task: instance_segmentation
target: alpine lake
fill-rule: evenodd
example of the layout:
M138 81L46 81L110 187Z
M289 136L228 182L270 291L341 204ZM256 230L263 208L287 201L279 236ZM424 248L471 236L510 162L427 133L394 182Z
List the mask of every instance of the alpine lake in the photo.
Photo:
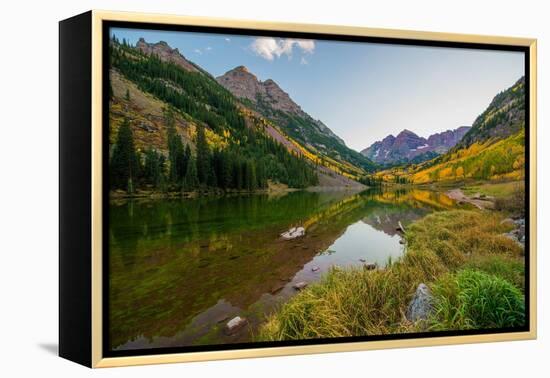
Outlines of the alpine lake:
M111 200L109 207L109 338L111 349L118 350L253 342L259 328L268 314L299 292L294 286L299 283L315 284L329 269L337 266L343 268L376 265L376 269L383 269L389 261L398 259L407 249L401 243L400 222L404 227L431 212L451 209L456 203L442 192L414 189L388 190L370 189L362 192L334 191L312 192L307 190L272 194L247 194L187 199L149 199ZM226 333L226 323L237 316L246 319L248 323L237 332ZM305 235L288 241L280 235L294 227L304 227Z

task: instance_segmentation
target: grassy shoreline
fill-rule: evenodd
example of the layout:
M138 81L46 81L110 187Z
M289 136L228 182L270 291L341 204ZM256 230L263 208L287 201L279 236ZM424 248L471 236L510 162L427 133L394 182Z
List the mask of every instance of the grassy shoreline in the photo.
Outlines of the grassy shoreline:
M386 269L371 271L359 268L345 270L332 268L318 283L312 285L294 297L268 318L258 334L259 340L280 340L386 334L432 330L446 330L480 328L490 328L519 325L523 322L523 294L524 264L523 249L517 243L503 235L514 227L508 222L501 222L506 217L505 213L482 210L452 210L431 214L411 225L406 232L407 252L400 260L392 263ZM405 314L416 289L421 282L429 286L434 297L434 309L429 319L415 323L408 321Z

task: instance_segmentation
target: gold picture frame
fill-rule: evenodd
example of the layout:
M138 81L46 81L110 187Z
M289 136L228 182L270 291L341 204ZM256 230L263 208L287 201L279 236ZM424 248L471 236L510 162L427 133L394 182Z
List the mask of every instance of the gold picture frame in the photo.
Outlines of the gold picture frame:
M89 54L80 59L91 57L89 64L89 81L85 89L90 91L89 102L81 104L82 108L89 107L89 118L79 118L90 121L90 126L83 138L90 142L89 193L89 224L85 225L89 243L81 246L88 253L77 268L65 252L61 251L60 264L66 268L60 269L60 317L60 355L93 368L152 364L245 358L412 347L535 339L537 334L536 279L536 243L537 179L536 175L537 71L537 39L372 28L347 26L285 23L167 15L94 10L61 23L60 74L65 75L63 58L70 59L76 52L73 40L63 40L65 34L84 30L89 38ZM208 351L116 357L103 357L103 267L102 252L104 247L103 222L103 177L105 166L103 160L104 137L103 132L104 113L103 88L104 83L103 70L104 61L103 50L105 34L104 28L105 22L117 22L226 28L231 29L248 29L252 31L273 31L323 34L327 35L390 38L405 40L431 41L513 46L528 48L529 61L529 113L529 207L529 250L525 252L528 256L529 282L528 302L529 308L529 330L524 332L466 335L388 340L363 341L342 343L267 347L263 348ZM68 293L68 284L79 290L83 288L72 281L67 269L74 269L90 273L84 279L90 278L89 293L83 293L83 301L89 301L89 317L81 319L82 325L67 327L66 323L79 314L63 299L76 293ZM61 114L78 98L70 99L61 94L60 109ZM78 338L89 341L90 345L82 352L73 352ZM60 231L62 240L74 225L65 224ZM79 194L67 195L66 201L77 201ZM70 205L61 203L61 219L64 214L64 206ZM62 169L61 177L62 187L64 174ZM67 174L72 173L68 167ZM60 83L62 91L65 87Z

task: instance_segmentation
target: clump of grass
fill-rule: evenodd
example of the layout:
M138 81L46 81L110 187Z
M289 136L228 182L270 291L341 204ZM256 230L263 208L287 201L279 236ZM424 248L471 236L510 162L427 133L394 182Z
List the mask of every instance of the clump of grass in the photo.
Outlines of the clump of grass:
M403 331L401 324L402 314L400 310L409 299L409 293L414 290L412 282L401 277L394 268L383 271L369 271L358 268L347 270L332 269L323 277L322 281L311 286L295 297L282 307L279 312L269 318L267 322L260 331L259 339L272 341L276 340L350 336L380 334Z
M523 292L525 287L525 264L523 258L518 258L507 256L490 255L486 256L479 256L469 259L463 268L470 269L479 270L506 280L511 283Z
M517 191L519 187L524 187L524 183L521 181L509 181L507 182L492 182L484 183L476 185L468 185L462 188L463 192L469 196L473 195L478 194L489 196L497 198L504 198L509 197Z
M435 312L431 321L431 330L445 330L482 329L521 326L525 324L525 304L523 294L514 285L499 277L475 270L466 269L454 274L447 274L438 279L432 287L435 300Z
M520 246L512 240L501 234L510 231L512 227L508 224L501 224L502 216L496 213L485 211L454 210L450 211L434 213L411 225L406 233L409 250L432 250L437 253L448 268L454 269L463 265L469 257L484 255L503 255L520 256L523 252Z
M280 340L369 335L416 331L418 326L407 322L404 315L418 285L422 282L428 284L438 281L440 294L450 282L438 280L442 277L450 277L464 266L468 264L513 280L518 283L515 266L497 263L489 257L502 258L518 261L522 251L518 244L500 234L509 230L510 226L500 223L502 217L493 213L474 210L455 210L430 214L407 229L407 251L401 259L388 265L385 270L370 271L358 268L346 270L332 269L320 281L298 294L267 319L259 334L259 340ZM450 311L444 318L458 317L459 324L473 324L468 320L460 320L462 315L456 311L459 307L458 291L455 286L449 286L449 304L445 308ZM489 293L491 287L485 280L480 290ZM478 302L472 301L467 308L478 311ZM499 277L496 285L500 288L503 279ZM473 297L475 285L468 290ZM441 322L441 327L455 324ZM506 323L510 318L503 318L501 323ZM512 284L507 285L519 292ZM474 279L485 277L475 275Z

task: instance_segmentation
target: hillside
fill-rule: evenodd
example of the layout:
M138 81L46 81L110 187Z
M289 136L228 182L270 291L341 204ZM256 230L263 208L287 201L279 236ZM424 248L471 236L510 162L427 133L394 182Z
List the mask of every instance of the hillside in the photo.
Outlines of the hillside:
M422 184L445 181L453 181L469 179L484 180L519 180L525 178L525 99L524 78L522 77L511 87L496 95L488 107L475 121L472 127L457 145L441 156L426 162L378 172L376 175L386 181L400 181L395 178L400 177L413 184Z
M426 138L421 137L411 131L405 129L396 136L390 135L380 141L375 142L370 146L362 151L361 153L376 163L387 166L410 163L418 163L432 159L437 156L446 152L457 144L470 129L468 126L463 126L456 129L433 134Z
M270 180L296 188L319 185L334 186L362 186L352 179L364 175L364 170L348 162L318 155L298 141L286 134L279 125L237 99L208 73L164 42L150 44L141 39L134 47L113 37L110 46L111 63L110 74L110 144L112 189L147 188L157 190L189 190L200 187L245 190L266 188Z
M482 143L488 140L496 140L505 138L515 134L524 129L525 123L525 78L521 77L516 83L509 88L495 96L486 110L477 117L472 126L457 146L457 148L465 148L476 142Z
M352 176L360 176L366 171L373 171L375 166L370 160L359 153L347 147L342 139L337 136L334 132L319 120L315 119L308 114L272 79L261 81L243 65L229 71L217 78L218 82L232 93L245 104L276 124L290 137L299 143L311 153L331 164L335 164L345 173Z

